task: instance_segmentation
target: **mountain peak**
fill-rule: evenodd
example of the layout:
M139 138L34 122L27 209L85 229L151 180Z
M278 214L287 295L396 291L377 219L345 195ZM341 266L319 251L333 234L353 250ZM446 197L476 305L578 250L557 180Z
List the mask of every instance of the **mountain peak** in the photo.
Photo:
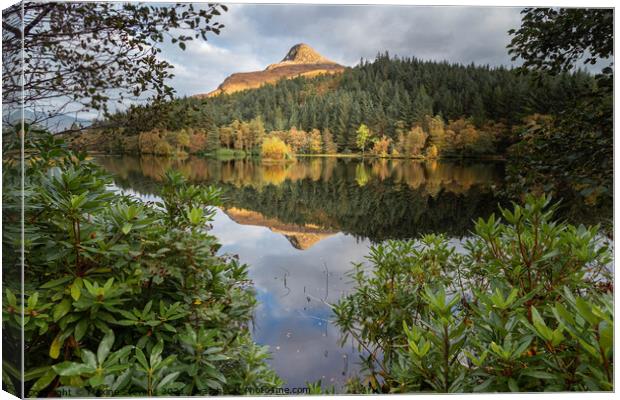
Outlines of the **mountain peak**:
M332 62L321 55L308 45L304 43L300 43L295 45L289 50L287 54L281 62L306 63L321 63Z
M297 65L316 65L320 64L323 65L330 64L337 65L336 63L324 57L307 44L303 43L299 43L290 48L288 52L281 62L269 65L266 69L267 71L286 66Z
M307 44L303 43L298 43L291 48L281 62L269 65L265 70L261 71L237 73L233 74L228 77L219 85L217 89L207 94L207 97L215 96L224 93L233 93L243 90L257 88L267 84L273 84L282 79L289 79L301 76L311 77L322 74L331 74L343 72L344 67L324 57ZM196 95L203 98L206 95Z

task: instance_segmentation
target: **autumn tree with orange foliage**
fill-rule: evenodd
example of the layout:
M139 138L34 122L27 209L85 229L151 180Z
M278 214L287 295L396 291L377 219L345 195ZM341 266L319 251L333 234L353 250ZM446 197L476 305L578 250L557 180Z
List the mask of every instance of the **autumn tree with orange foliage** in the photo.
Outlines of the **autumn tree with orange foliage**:
M389 153L389 149L392 142L392 140L386 136L382 136L381 138L374 141L373 146L371 152L374 155L381 157L386 157Z

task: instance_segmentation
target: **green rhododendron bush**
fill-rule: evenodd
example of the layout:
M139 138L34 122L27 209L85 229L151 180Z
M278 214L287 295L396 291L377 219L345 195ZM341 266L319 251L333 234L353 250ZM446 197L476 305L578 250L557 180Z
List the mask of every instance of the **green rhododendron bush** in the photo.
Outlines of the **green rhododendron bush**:
M276 387L282 384L266 363L267 349L253 343L248 327L256 300L246 269L235 257L216 255L220 245L208 231L220 194L215 188L189 185L180 174L168 172L160 195L161 201L146 202L112 191L110 178L83 155L68 150L61 141L47 133L29 129L25 134L25 180L24 303L21 302L20 273L21 169L17 134L5 138L3 168L3 272L5 277L3 296L3 332L5 352L20 354L20 333L22 322L25 338L25 395L43 397L56 394L80 396L101 395L243 394L255 388ZM19 365L4 361L4 383L9 390L19 386Z
M596 227L574 226L554 219L555 206L549 197L530 197L523 206L515 204L513 210L501 209L501 220L492 215L488 220L478 220L471 236L460 247L440 235L427 235L416 241L390 241L372 246L368 265L358 264L351 274L357 288L334 306L338 324L344 333L343 342L352 338L362 350L365 368L361 377L350 382L350 392L451 392L558 391L578 390L613 391L613 294L610 247Z

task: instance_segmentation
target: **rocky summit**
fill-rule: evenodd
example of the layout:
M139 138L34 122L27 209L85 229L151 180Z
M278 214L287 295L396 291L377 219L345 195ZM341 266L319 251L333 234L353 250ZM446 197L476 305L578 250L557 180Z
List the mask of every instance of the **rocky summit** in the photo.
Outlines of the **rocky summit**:
M301 43L293 46L279 63L269 65L265 70L261 71L238 73L233 74L228 77L219 85L217 89L207 94L200 94L196 97L210 97L222 94L228 94L248 89L252 89L260 87L266 84L272 84L281 79L288 79L300 76L308 76L310 77L322 74L326 74L339 73L343 71L344 67L328 59L317 52L307 44Z

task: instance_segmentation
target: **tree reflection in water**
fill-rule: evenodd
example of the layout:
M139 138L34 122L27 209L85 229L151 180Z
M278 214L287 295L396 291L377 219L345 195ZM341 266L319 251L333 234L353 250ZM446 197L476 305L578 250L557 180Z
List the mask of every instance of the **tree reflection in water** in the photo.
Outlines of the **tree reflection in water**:
M230 217L240 223L268 226L281 231L294 242L291 233L296 231L308 235L330 235L339 231L375 241L396 238L414 237L422 233L441 232L454 236L466 235L473 219L486 216L496 209L498 200L494 194L501 185L504 166L500 163L466 163L439 161L390 160L384 159L365 160L326 158L301 158L294 162L263 162L253 159L222 161L193 157L179 160L147 156L137 157L106 157L97 157L98 162L117 178L117 185L150 194L156 193L164 172L171 168L177 169L193 182L217 185L224 189L225 199L224 205Z

